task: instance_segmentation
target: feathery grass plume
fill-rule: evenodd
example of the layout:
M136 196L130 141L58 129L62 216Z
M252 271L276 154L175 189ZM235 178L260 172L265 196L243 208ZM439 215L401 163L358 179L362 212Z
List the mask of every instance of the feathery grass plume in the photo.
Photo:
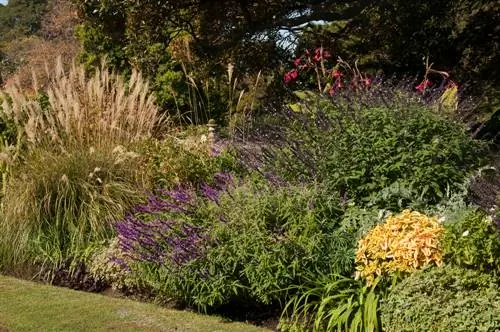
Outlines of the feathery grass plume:
M13 119L21 131L26 135L28 142L37 145L55 145L63 151L69 146L90 147L109 146L119 144L125 145L151 136L155 127L165 119L159 115L154 96L149 90L148 84L139 72L133 71L129 80L125 80L117 74L109 71L105 62L90 77L86 74L83 66L73 64L67 73L59 59L50 76L50 82L46 92L37 91L36 82L32 93L23 92L17 83L6 87L4 92L0 93L4 115ZM43 98L36 98L36 93L42 94Z

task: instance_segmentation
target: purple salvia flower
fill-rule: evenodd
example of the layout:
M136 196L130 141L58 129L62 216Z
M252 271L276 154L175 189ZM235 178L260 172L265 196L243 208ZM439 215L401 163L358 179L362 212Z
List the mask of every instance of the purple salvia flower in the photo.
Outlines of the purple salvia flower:
M201 188L205 197L212 201L216 203L218 203L219 199L219 191L205 183L204 182L201 186Z

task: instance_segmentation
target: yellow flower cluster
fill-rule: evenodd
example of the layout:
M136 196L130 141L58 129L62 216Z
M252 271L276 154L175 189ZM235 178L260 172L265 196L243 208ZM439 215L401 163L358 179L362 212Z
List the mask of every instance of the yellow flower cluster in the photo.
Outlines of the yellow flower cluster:
M433 263L439 266L442 264L442 254L440 248L440 238L444 230L435 217L430 217L415 211L405 210L400 214L388 217L385 223L376 226L359 241L356 256L356 278L365 278L370 285L376 277L394 272L410 273Z

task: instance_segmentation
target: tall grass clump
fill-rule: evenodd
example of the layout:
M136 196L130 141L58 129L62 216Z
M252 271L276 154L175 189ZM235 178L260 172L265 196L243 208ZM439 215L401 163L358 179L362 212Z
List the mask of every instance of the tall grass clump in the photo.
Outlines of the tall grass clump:
M0 259L0 268L8 270L17 266L32 265L48 270L71 267L85 256L94 244L111 236L112 232L111 220L122 218L127 209L140 201L147 181L147 174L142 166L144 158L134 151L136 144L153 137L153 132L163 121L155 104L154 96L148 91L148 85L139 72L133 72L128 81L109 71L104 64L91 75L86 74L83 67L74 64L66 74L59 61L51 75L49 86L42 90L38 87L34 78L34 91L23 91L15 84L8 87L0 95L2 117L14 125L17 131L16 149L5 149L9 166L9 173L4 178L1 212ZM8 152L13 150L17 151L15 155Z
M6 194L3 198L2 215L2 233L0 241L0 260L8 266L31 262L47 267L62 267L73 258L79 258L90 245L106 239L112 235L112 219L123 215L128 207L139 202L141 198L138 180L139 161L137 157L125 155L117 150L73 150L63 153L38 148L29 152L28 161L18 165L10 176L5 188Z

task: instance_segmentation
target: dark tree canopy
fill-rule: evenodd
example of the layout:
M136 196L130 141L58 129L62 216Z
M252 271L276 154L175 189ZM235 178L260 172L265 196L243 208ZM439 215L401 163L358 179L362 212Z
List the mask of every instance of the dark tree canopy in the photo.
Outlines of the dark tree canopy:
M117 67L137 66L151 76L155 76L160 65L170 58L169 45L177 36L190 36L190 49L198 60L215 68L218 64L233 63L241 70L247 71L278 68L289 61L292 54L278 45L293 45L283 41L285 32L298 38L299 48L323 46L332 47L331 51L352 61L359 59L363 68L377 68L386 74L401 73L413 75L423 72L423 58L427 55L437 68L448 71L458 80L468 83L474 93L479 94L487 87L490 102L500 102L498 97L500 70L500 6L497 0L437 0L413 1L399 0L315 1L259 0L223 1L193 0L164 1L152 0L74 0L85 23L79 33L90 63L105 54ZM321 22L311 29L311 22Z

